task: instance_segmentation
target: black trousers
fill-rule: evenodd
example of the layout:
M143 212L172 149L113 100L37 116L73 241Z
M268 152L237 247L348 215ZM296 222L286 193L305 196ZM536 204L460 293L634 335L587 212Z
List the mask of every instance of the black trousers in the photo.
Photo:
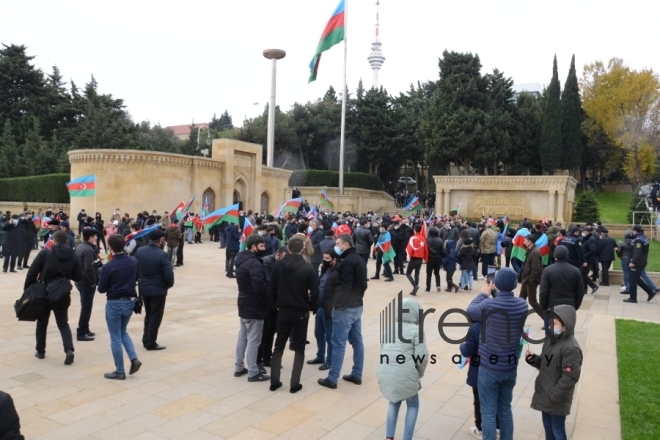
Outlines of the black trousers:
M411 258L407 269L406 270L406 275L411 284L415 287L419 285L419 278L420 270L424 259L418 258ZM414 270L414 280L411 274Z
M194 243L201 243L201 232L196 232L195 235Z
M55 316L56 322L62 338L64 351L65 353L70 350L74 351L72 334L68 322L68 309L71 303L71 298L70 295L55 304L50 304L47 310L37 319L36 328L36 351L40 353L45 353L47 329L51 312L51 309Z
M454 286L458 286L453 282L453 276L455 272L453 271L449 272L446 272L446 278L447 288L450 289L456 287Z
M264 321L263 333L258 352L257 363L262 364L271 362L273 354L273 347L274 339L277 329L278 309L269 309L266 319Z
M13 254L5 254L4 257L3 267L3 271L7 271L7 269L14 271L15 269L17 256Z
M226 249L226 269L227 275L233 275L234 273L234 265L235 259L239 251L237 250L232 250Z
M80 337L85 335L90 332L89 325L90 320L93 306L93 302L96 289L95 287L88 287L79 289L80 294L81 304L80 316L77 331L77 336Z
M612 262L610 261L601 261L600 263L602 267L602 278L601 285L605 285L605 286L609 285L609 270L611 266Z
M482 268L481 273L484 278L486 278L487 274L487 270L489 265L494 265L495 255L497 254L481 254L481 256Z
M304 361L304 353L309 320L309 311L305 310L279 310L277 320L277 336L273 353L271 368L271 383L275 384L280 381L280 372L283 353L290 335L291 335L291 346L295 352L294 363L290 383L292 387L300 384L300 378Z
M440 288L441 284L440 279L440 268L442 267L443 259L439 257L430 257L427 263L426 270L426 288L430 291L431 281L431 276L434 275L435 277L436 287Z
M179 245L177 251L176 261L176 265L183 265L183 249L185 241L182 237L179 243Z
M163 318L166 300L166 295L161 295L159 296L142 296L145 311L144 324L144 329L142 341L143 345L147 348L156 345L159 328Z
M28 266L28 262L31 251L33 247L33 243L31 239L29 243L23 244L19 254L18 259L17 265L23 267L24 267Z
M586 292L588 286L592 288L592 289L597 287L597 285L589 276L589 272L591 271L593 263L589 262L586 266L581 266L580 268L583 280L584 287Z
M99 232L97 241L97 248L100 252L100 243L102 243L105 251L107 254L107 246L106 242L105 237L103 234L103 232Z

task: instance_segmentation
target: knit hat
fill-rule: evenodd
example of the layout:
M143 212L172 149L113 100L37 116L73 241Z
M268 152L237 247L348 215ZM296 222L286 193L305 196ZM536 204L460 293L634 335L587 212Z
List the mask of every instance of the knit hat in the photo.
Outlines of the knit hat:
M495 285L498 290L506 292L512 292L517 286L517 275L515 271L509 268L501 268L497 273L495 279Z
M555 248L553 255L555 259L556 260L568 260L569 253L567 247L563 245L560 245Z
M88 229L83 229L82 233L84 240L88 240L89 238L98 234L98 232L96 229L90 228L86 228Z
M60 227L61 226L69 228L70 226L69 222L67 221L63 221L60 223Z
M150 241L155 241L165 236L165 232L160 229L156 229L150 232L149 232L148 236Z

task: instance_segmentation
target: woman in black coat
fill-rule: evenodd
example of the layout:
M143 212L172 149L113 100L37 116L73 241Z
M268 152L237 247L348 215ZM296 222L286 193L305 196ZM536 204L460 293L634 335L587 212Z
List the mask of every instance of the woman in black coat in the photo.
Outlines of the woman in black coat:
M107 246L105 236L106 235L105 226L101 213L97 212L96 211L95 218L92 223L92 226L98 231L97 238L97 249L101 250L99 244L102 243L104 248L105 253L107 254Z

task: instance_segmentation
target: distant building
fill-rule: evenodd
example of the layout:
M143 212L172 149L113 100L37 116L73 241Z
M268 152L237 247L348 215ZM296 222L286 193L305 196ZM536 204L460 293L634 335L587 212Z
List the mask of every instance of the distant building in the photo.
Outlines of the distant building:
M526 83L522 84L514 84L513 86L514 94L512 100L517 101L519 95L524 92L529 93L537 97L541 97L543 90L543 86L538 83Z
M178 125L165 127L173 130L176 137L180 139L185 140L189 139L192 124ZM201 127L205 131L208 127L208 123L195 124L195 130Z

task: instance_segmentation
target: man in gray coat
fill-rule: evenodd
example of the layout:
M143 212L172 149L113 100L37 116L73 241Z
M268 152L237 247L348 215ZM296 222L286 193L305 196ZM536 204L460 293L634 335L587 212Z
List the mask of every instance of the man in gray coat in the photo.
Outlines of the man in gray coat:
M80 294L81 305L80 316L77 331L77 341L93 341L95 334L89 330L89 326L93 305L93 301L98 281L96 268L93 266L97 256L97 250L95 246L98 231L93 228L89 228L82 231L83 242L75 249L75 255L81 266L83 273L83 277L81 281L74 283Z
M371 249L374 243L373 235L370 228L369 222L367 218L362 218L360 221L360 225L353 233L353 241L354 241L357 254L367 263Z
M143 345L147 350L161 350L167 348L157 343L158 330L163 318L167 292L174 284L174 276L172 264L166 252L162 250L165 234L162 230L158 229L149 233L150 245L139 248L135 257L139 264L139 292L144 302L145 314L144 320Z

